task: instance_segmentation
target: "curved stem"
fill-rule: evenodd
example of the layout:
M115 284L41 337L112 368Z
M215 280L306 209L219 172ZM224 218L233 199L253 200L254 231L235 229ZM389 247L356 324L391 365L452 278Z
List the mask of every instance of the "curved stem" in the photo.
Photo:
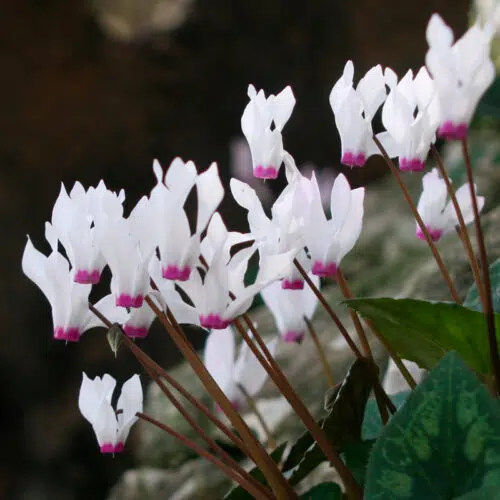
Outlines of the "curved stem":
M460 305L461 301L452 279L445 265L435 244L430 235L428 230L419 213L416 206L413 201L398 169L390 158L382 145L376 136L373 136L373 140L381 152L383 157L390 169L400 187L417 223L429 246L444 280L448 287L451 295L454 301Z

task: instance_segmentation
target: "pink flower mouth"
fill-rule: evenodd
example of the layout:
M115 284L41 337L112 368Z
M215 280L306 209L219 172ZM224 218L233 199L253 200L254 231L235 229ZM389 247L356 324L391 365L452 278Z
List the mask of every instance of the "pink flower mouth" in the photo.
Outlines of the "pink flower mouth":
M267 167L267 168L261 165L257 165L259 166L254 167L253 172L254 177L262 179L276 179L278 175L278 169L272 166Z
M101 274L99 270L95 269L89 272L88 270L80 269L74 274L74 282L82 284L97 284L100 280Z
M341 164L352 167L361 167L365 165L366 161L366 156L363 152L356 154L349 151L346 151L341 158Z
M56 327L54 330L54 336L53 334L54 339L67 341L72 342L78 342L80 338L80 330L77 328L70 328Z
M281 287L282 289L295 290L302 290L304 287L304 281L300 279L295 280L291 280L285 279L281 282Z
M142 306L144 298L142 295L132 296L129 294L121 294L117 296L115 303L117 307L138 308Z
M465 123L454 124L452 121L448 120L441 125L438 130L438 136L447 139L455 140L459 140L463 139L467 136L468 130L468 125Z
M312 274L322 277L336 277L338 269L336 263L333 262L325 264L320 261L315 261L312 267Z
M162 277L171 280L186 281L190 278L191 269L188 265L183 268L180 268L175 265L171 265L162 268Z
M205 315L200 315L200 325L205 328L214 329L225 329L231 324L231 320L226 320L222 319L220 314L211 314Z

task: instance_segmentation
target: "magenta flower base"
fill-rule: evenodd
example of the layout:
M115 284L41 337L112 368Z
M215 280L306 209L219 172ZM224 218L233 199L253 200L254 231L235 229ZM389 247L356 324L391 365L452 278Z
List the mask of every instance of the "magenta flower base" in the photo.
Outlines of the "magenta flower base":
M123 328L124 331L128 337L133 338L144 338L148 335L148 331L149 329L145 327L138 327L130 325L125 324Z
M301 344L304 338L304 333L302 332L288 331L282 335L282 340L287 343L294 343Z
M119 453L123 452L124 448L124 443L121 442L114 445L111 443L106 443L99 447L102 454L110 454Z
M77 328L70 328L56 327L54 330L54 336L53 334L54 339L67 341L72 342L78 342L80 338L80 330Z
M283 279L281 283L281 287L282 289L295 290L302 290L304 287L304 281L299 279L291 281L286 279Z
M117 307L138 308L142 306L144 299L142 295L138 295L134 297L128 294L120 294L116 299L115 303Z
M347 151L342 155L341 160L341 164L352 167L361 167L365 165L366 161L366 155L363 153L357 153L357 154Z
M468 132L468 125L464 123L459 124L455 124L451 121L446 121L439 127L438 132L438 136L447 139L456 140L460 140L466 137Z
M418 172L425 170L425 162L417 158L413 158L409 159L404 157L399 159L399 166L401 171L405 171Z
M75 273L74 278L74 282L82 284L97 284L100 280L101 274L99 270L95 269L91 271L80 269Z
M170 265L166 267L162 267L162 277L171 280L186 281L190 278L191 268L188 266L181 268L175 265Z
M337 266L334 262L325 264L319 261L315 261L312 267L312 274L322 277L335 277L337 274Z
M441 237L443 233L443 231L439 229L432 229L431 227L427 226L426 227L427 229L431 238L434 242L438 241ZM420 228L419 227L416 231L416 236L421 240L426 240L424 233L422 232Z
M257 165L259 166L254 167L253 172L254 177L262 179L276 179L278 175L278 171L275 167L271 166L267 167L267 168L261 165Z
M212 329L225 329L231 324L231 320L223 320L219 314L209 314L207 315L200 315L199 320L200 318L200 325L205 328Z

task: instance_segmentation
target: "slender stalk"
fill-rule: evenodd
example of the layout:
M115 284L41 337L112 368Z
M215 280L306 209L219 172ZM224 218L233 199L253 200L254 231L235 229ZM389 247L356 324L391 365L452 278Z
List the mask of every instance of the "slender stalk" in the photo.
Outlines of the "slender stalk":
M323 306L326 311L334 322L342 335L351 349L358 359L361 359L363 357L361 353L337 315L330 306L324 297L319 290L312 281L300 263L295 258L294 263L295 265L306 282L318 299Z
M495 380L494 379L495 394L500 396L500 359L498 351L492 296L488 262L484 236L481 223L471 164L466 138L462 139L462 146L473 209L476 235L483 277L485 302L485 306L483 310L486 317L492 369Z
M242 392L249 406L252 410L259 422L266 436L266 444L268 448L272 449L276 448L277 444L273 437L271 432L264 418L257 405L255 400L248 392L242 384L237 384L238 389Z
M365 358L366 357L373 360L373 354L367 338L366 334L357 314L352 308L348 308L352 320L359 337ZM339 268L336 276L336 280L340 288L345 299L349 299L353 298L352 293L347 283L341 270Z
M454 189L448 176L442 159L437 149L433 143L431 146L431 151L440 171L441 175L444 180L453 205L456 213L459 226L458 234L464 246L471 268L484 311L485 309L485 304L484 285L481 278L481 275L476 256L472 246L470 237L463 216L460 206L456 197Z
M192 347L178 331L178 324L172 325L151 298L146 295L145 300L158 317L167 330L170 336L191 366L207 390L215 400L237 430L250 451L250 456L259 467L279 500L298 499L297 495L282 474L277 465L256 438L243 419L233 407L229 400L210 374Z
M454 285L451 277L443 261L435 244L430 235L428 230L419 213L416 206L413 201L398 169L390 158L382 145L376 136L372 137L381 152L383 157L390 169L402 191L405 198L429 246L444 280L448 287L450 294L455 302L460 304L461 302L460 298Z
M254 478L237 462L223 449L217 443L214 439L209 436L193 418L187 410L183 407L179 401L170 390L163 382L158 374L148 364L137 358L152 379L160 388L165 395L189 424L224 462L228 464L234 470L252 484L260 491L264 498L271 500L273 497L270 491L268 490ZM126 339L130 342L130 339Z
M234 324L242 337L252 351L255 356L266 370L268 374L290 404L298 416L302 421L313 437L322 451L336 469L343 482L349 497L353 499L362 499L362 490L357 483L349 469L345 465L324 432L312 416L285 376L269 351L264 341L248 316L244 314L245 323L252 333L258 347L254 343L241 323L238 319L234 320Z
M237 483L256 499L262 499L266 500L272 498L263 494L260 489L256 488L255 485L223 462L207 451L183 435L179 433L170 427L157 420L152 417L141 412L137 412L136 416L145 421L149 422L175 438L196 453L218 467L221 470L231 479Z
M307 326L309 332L314 343L320 359L322 364L323 370L328 382L328 386L331 387L335 386L334 378L329 366L327 358L318 336L315 330L311 321L305 316L303 316L305 322Z

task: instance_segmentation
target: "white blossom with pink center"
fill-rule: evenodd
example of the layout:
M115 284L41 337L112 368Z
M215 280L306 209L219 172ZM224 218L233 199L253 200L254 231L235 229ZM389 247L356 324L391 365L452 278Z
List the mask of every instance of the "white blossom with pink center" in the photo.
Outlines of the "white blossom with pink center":
M346 177L341 174L337 176L332 189L330 207L331 219L327 219L321 203L319 188L314 173L310 180L303 178L295 200L298 208L305 206L305 222L303 226L303 233L305 244L310 254L312 265L312 274L323 277L335 277L341 261L346 254L351 251L359 237L362 228L364 193L364 188L351 189Z
M458 224L458 219L453 205L451 201L447 202L448 193L445 180L440 177L437 169L434 169L422 178L423 190L418 203L417 209L433 241L437 241L444 235L453 231ZM474 215L470 193L470 188L468 184L465 184L456 191L455 195L463 216L465 224L471 223L474 219ZM421 230L420 226L416 223L416 235L420 240L425 240L425 236ZM478 207L481 212L484 205L485 198L481 196L477 196ZM474 190L478 191L476 185Z
M283 341L289 343L302 343L307 327L304 317L310 320L313 316L317 305L317 298L313 291L308 287L298 290L283 289L278 282L274 282L263 289L260 293L262 298L272 314ZM310 274L310 278L318 289L320 288L320 277Z
M94 225L95 219L93 213L96 204L101 205L100 200L95 199L109 196L115 200L116 210L122 211L122 204L125 198L123 189L118 195L107 190L103 181L95 188L90 188L86 192L81 183L76 182L68 195L63 183L61 189L53 208L51 221L54 232L64 248L71 264L74 281L83 284L95 284L99 282L105 262L96 238Z
M77 342L85 331L91 328L104 325L95 315L90 312L88 305L91 285L75 283L68 261L57 251L57 240L54 236L51 226L47 225L46 237L52 248L51 254L47 257L34 247L29 237L22 258L22 269L25 275L38 286L49 302L52 310L53 334L55 339L73 342ZM124 317L123 312L116 310L113 303L112 296L108 295L99 301L95 306L112 321L122 321Z
M234 332L230 326L222 330L211 331L207 338L204 353L204 362L207 369L232 404L235 409L242 410L247 406L247 400L239 385L252 397L258 394L268 377L267 372L249 348L247 344L243 343L239 350L238 356L234 355L236 350ZM273 339L267 346L272 356L276 354L277 341Z
M205 229L212 215L222 200L224 192L219 176L217 164L213 163L205 172L198 174L195 164L191 161L185 162L179 158L175 158L164 175L159 163L155 161L153 167L157 182L151 193L152 219L149 223L155 225L158 235L158 245L162 269L162 278L183 281L189 278L191 271L198 262L200 251L200 242L201 234ZM197 193L197 214L196 227L192 235L184 205L189 194L195 186Z
M386 97L386 88L382 69L380 65L371 68L359 82L355 90L353 85L354 67L352 61L347 61L342 77L337 81L332 90L329 98L331 107L335 117L335 123L340 135L342 148L341 159L342 164L353 167L360 167L364 166L368 157L379 152L373 140L372 120L376 112Z
M110 453L118 453L124 450L125 442L132 426L138 419L135 413L143 411L143 393L141 383L138 375L134 375L123 384L121 393L117 402L116 412L111 404L112 397L116 383L115 379L106 373L102 378L98 377L92 380L84 372L79 395L79 409L83 416L93 427L101 452L105 454Z
M429 47L426 57L426 65L435 83L439 106L440 119L438 135L448 139L463 139L467 134L469 124L479 101L495 78L495 68L490 56L490 46L493 33L493 29L491 25L480 26L478 22L468 29L465 34L454 43L454 36L452 31L438 14L433 14L427 26L426 36Z
M275 179L283 162L283 156L285 152L283 148L282 131L292 112L295 104L295 99L291 87L287 86L279 94L266 97L263 90L257 91L253 85L248 86L248 95L250 100L243 113L241 120L241 127L250 147L252 158L254 176L261 179Z
M399 166L402 171L422 171L425 167L425 161L428 155L430 147L436 140L436 131L440 119L437 99L433 82L424 66L422 67L414 78L410 69L398 83L396 74L388 67L385 72L385 78L390 91L382 109L382 121L386 131L376 135L391 158L399 157Z

